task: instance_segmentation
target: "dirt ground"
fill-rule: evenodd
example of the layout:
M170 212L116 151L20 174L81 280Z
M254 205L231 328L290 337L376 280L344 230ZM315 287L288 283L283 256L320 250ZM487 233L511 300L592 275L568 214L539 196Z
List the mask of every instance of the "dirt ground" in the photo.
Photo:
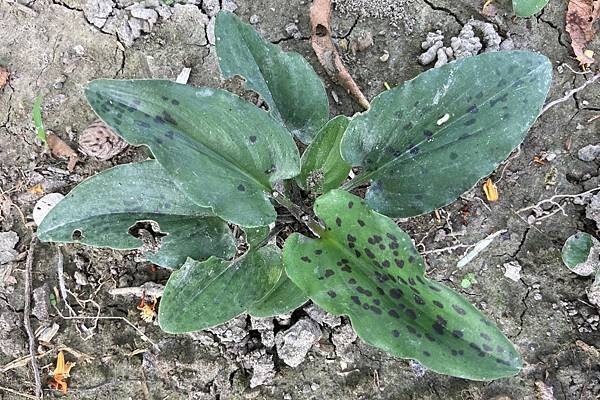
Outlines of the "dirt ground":
M526 223L530 214L516 211L553 195L580 193L600 186L600 159L586 163L577 158L579 148L600 142L600 119L588 122L600 113L600 87L597 83L544 113L532 128L520 150L492 176L499 188L500 200L492 205L484 203L480 185L441 212L398 223L412 234L429 263L428 274L463 293L485 312L517 346L526 365L516 377L489 382L474 382L423 371L419 366L390 356L353 338L346 319L314 318L314 308L299 309L287 318L258 322L244 316L221 328L197 334L172 336L162 333L156 324L143 322L136 308L139 297L109 295L110 288L167 282L168 271L154 268L137 254L70 245L62 246L66 286L75 295L68 298L76 313L90 319L64 319L50 301L57 285L57 246L39 243L33 255L34 310L31 319L34 330L58 324L59 330L50 343L39 347L43 384L47 381L59 348L67 346L66 359L77 362L70 375L68 399L536 399L543 385L552 390L556 399L597 399L600 395L600 360L598 351L584 345L600 347L599 310L587 303L586 290L592 281L572 274L561 262L560 250L565 240L578 229L598 235L598 227L585 218L585 206L565 202L564 211L533 224ZM8 369L3 366L30 353L23 321L26 253L31 237L33 204L45 193L65 193L86 177L117 164L145 159L144 149L130 149L104 163L84 156L71 174L66 169L66 161L53 158L36 141L30 112L36 95L42 95L45 126L76 147L77 136L95 118L83 95L83 86L93 78L176 78L183 67L192 68L189 84L217 86L220 82L212 33L212 17L220 7L232 9L269 39L308 58L323 79L330 95L331 113L351 115L360 110L342 89L332 84L318 65L309 43L308 0L199 1L169 6L146 0L147 8L160 8L159 19L139 35L102 26L101 13L125 19L134 1L39 0L12 2L0 0L0 62L10 69L10 81L0 92L0 231L18 234L15 259L0 266L0 399L21 399L34 394L34 378L29 364ZM423 0L383 1L337 0L333 24L337 39L352 42L363 32L371 32L374 44L362 52L343 51L348 68L369 99L384 90L384 82L395 86L425 70L416 60L427 32L441 29L449 41L471 17L482 20L480 1ZM564 92L580 85L586 77L567 68L577 69L564 28L566 1L552 0L544 11L528 20L511 17L510 0L496 0L497 15L489 20L505 38L509 33L516 47L547 54L555 68L549 99L562 97ZM281 360L272 341L300 321L318 326L321 335L299 366L292 368ZM499 230L506 230L483 253L461 269L455 265L468 246ZM505 271L520 266L520 277L509 279ZM63 396L44 385L46 398ZM600 55L600 37L589 46ZM548 160L541 164L532 160L545 154ZM98 311L100 316L121 318L93 320ZM472 285L461 285L466 276ZM99 5L113 5L105 12ZM435 251L450 246L455 250Z

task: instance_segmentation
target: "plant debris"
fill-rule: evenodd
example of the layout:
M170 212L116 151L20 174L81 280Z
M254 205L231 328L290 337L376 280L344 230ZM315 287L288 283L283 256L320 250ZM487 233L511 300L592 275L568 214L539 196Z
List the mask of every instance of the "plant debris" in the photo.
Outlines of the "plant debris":
M483 190L485 194L488 201L490 202L494 202L498 200L499 196L497 188L493 181L489 178L485 181L485 182L483 186Z
M146 303L145 297L145 293L142 294L140 303L137 307L138 310L140 310L141 317L145 322L150 323L153 321L156 316L156 310L157 298L155 297L152 298L152 303Z
M566 30L569 34L571 38L571 46L575 54L576 58L584 69L590 66L595 61L593 57L593 52L585 47L594 39L597 30L594 26L595 21L600 17L600 2L592 0L570 0L568 5L566 17Z
M101 120L95 120L84 130L79 138L79 151L87 155L95 158L101 161L106 161L123 151L128 145L128 144Z
M74 169L76 164L79 159L79 157L75 151L65 142L59 137L52 132L48 130L47 137L47 142L48 146L55 157L61 158L68 159L67 171L72 172Z
M330 24L331 12L331 0L315 0L310 8L311 32L311 44L321 64L327 73L335 83L340 85L345 88L352 97L365 109L369 109L369 102L351 76L343 64L341 58L332 41Z
M1 90L5 87L8 82L10 75L9 71L7 67L3 65L0 65L0 90Z
M56 367L49 382L49 386L53 389L62 391L63 395L67 395L68 387L66 380L70 375L70 370L75 366L75 362L67 362L65 363L63 351L61 349L58 354L56 363Z

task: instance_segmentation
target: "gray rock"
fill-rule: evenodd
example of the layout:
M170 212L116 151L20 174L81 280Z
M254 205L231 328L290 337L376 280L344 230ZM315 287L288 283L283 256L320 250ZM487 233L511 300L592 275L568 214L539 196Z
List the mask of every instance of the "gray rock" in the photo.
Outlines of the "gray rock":
M275 368L272 356L266 353L265 349L261 349L252 352L246 355L242 358L245 367L252 370L252 376L250 382L250 388L254 388L258 386L271 383L275 375Z
M258 15L254 14L250 17L249 22L254 25L259 23L260 20Z
M278 355L288 366L295 367L301 364L313 344L319 340L321 336L321 331L318 325L313 321L309 319L301 319L289 329L283 332L278 332L275 338Z
M594 145L590 144L582 148L578 151L578 158L583 161L590 162L588 161L593 161L597 158L600 157L600 144Z
M204 0L202 4L202 11L211 18L215 16L220 10L219 0Z
M341 318L332 315L328 313L324 310L313 304L311 304L304 308L304 309L312 320L322 325L327 325L330 327L334 328L341 325Z
M257 330L261 336L261 341L265 347L270 348L274 346L275 342L274 327L273 318L256 318L251 316L251 326L253 330Z
M34 289L32 294L33 298L34 304L31 314L41 321L49 320L50 298L50 290L48 284L43 285Z
M82 6L84 15L87 20L92 24L98 28L102 28L104 26L112 12L115 5L112 0L86 0Z
M300 39L302 36L296 24L294 23L290 23L285 26L285 30L287 34L288 37L292 37L295 39Z
M212 328L206 329L218 337L221 342L226 343L237 343L241 342L245 339L248 334L247 329L246 319L246 315L242 315L229 321L224 324Z
M238 7L236 3L232 0L223 0L222 3L222 9L227 11L234 12Z
M592 197L589 203L586 208L586 218L593 220L596 224L596 225L600 230L600 192Z
M12 231L6 232L0 232L0 264L4 264L13 261L17 257L18 253L14 248L19 240L18 234Z

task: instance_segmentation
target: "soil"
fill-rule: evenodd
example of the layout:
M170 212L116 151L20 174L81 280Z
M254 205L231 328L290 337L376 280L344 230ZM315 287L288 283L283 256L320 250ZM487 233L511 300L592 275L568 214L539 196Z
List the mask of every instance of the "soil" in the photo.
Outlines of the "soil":
M558 399L597 399L600 395L600 359L593 346L600 347L599 310L587 301L586 292L592 280L576 276L561 263L560 250L566 239L578 229L597 235L597 227L585 217L585 206L566 202L563 211L529 225L528 214L515 211L553 195L580 193L600 186L600 160L585 162L577 158L579 148L600 142L600 119L589 121L600 114L600 91L597 83L544 113L531 129L520 150L492 176L501 194L498 203L486 204L480 185L438 213L398 223L412 234L429 263L428 275L463 293L499 325L521 352L526 366L518 376L491 382L474 382L431 373L406 360L394 358L355 339L346 320L332 321L305 307L286 317L260 324L244 315L223 327L196 334L175 336L162 333L156 324L143 321L136 307L140 297L109 295L109 288L166 282L168 271L155 268L135 252L122 252L71 245L63 245L65 281L75 313L91 317L85 320L63 319L52 303L57 279L57 246L40 242L33 252L34 330L58 324L58 334L38 351L50 351L39 359L46 398L63 396L46 385L58 348L67 346L66 359L77 363L70 373L68 399L534 399L546 387ZM256 0L208 1L163 7L173 14L168 18L161 17L137 38L89 23L90 7L100 2L80 0L0 0L0 62L10 70L9 82L0 92L0 232L14 231L19 237L13 261L0 265L0 367L29 353L23 321L26 252L30 244L33 206L44 193L66 193L82 179L117 164L145 159L145 150L131 148L106 162L83 157L71 174L66 169L67 161L54 158L36 141L30 113L36 96L42 95L45 126L75 148L79 135L95 118L82 93L85 83L95 78L175 78L184 67L191 68L189 85L221 85L211 33L211 18L220 6L231 9L254 26L269 40L305 56L320 74L330 95L331 115L358 113L358 106L325 76L309 44L308 0ZM343 52L347 67L369 99L384 90L384 84L397 85L425 70L417 61L426 33L440 29L450 39L471 17L482 20L480 1L420 0L392 2L337 0L332 27L338 40L352 39L364 31L371 32L374 44L360 53ZM555 67L550 99L558 98L584 81L586 76L571 72L577 69L564 27L566 2L553 0L539 15L526 19L512 18L510 0L496 0L497 15L489 19L503 36L510 34L516 48L541 52L549 57ZM322 333L299 365L291 368L279 357L273 337L298 324L316 324ZM0 372L0 399L20 399L34 394L34 378L29 363ZM488 235L506 229L481 255L462 268L455 266L465 247L436 251L444 247L476 243ZM118 1L110 15L122 15L132 2ZM532 161L543 154L554 155L542 164ZM467 289L460 285L466 275L474 278ZM600 55L598 36L589 47ZM520 277L514 277L514 266L521 266ZM96 315L122 319L92 319ZM514 280L504 276L509 267ZM387 62L379 59L387 51Z

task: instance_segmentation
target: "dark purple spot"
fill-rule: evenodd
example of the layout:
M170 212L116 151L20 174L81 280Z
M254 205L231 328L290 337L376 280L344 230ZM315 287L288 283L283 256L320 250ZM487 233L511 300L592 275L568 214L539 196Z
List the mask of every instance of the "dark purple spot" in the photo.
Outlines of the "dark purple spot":
M350 242L355 242L357 240L356 237L355 237L350 234L347 235L347 240Z
M362 305L363 309L368 310L369 310L370 307L368 303L365 303Z
M322 250L320 249L316 249L314 252L314 254L318 255L322 254Z
M440 334L438 335L443 335L444 333L444 326L439 323L440 322L435 322L432 326L432 327L436 333Z
M337 295L335 291L331 290L326 293L332 298L335 298Z
M301 260L305 262L310 263L311 261L311 260L308 256L305 256L301 257Z
M178 100L174 99L170 101L172 102L171 103L176 106L178 106L180 103Z
M385 293L385 292L381 287L377 287L376 289L377 291L380 295L384 295Z
M370 310L376 314L381 316L382 312L380 308L375 306L370 306Z
M342 222L342 220L338 217L337 216L335 223L336 221L336 225L339 227L341 226Z
M391 288L389 292L391 297L395 299L400 299L403 295L403 291L398 288Z
M424 305L425 303L425 302L419 295L415 294L414 297L415 303L419 305Z
M351 200L348 204L348 208L350 208L350 210L353 206L354 204Z
M473 105L469 107L468 110L469 113L477 113L479 111L477 106L475 105Z
M462 338L463 336L463 332L458 330L454 330L453 332L452 330L452 335L457 338Z
M416 319L416 315L415 311L409 308L408 307L405 311L405 314L410 318L414 320Z
M389 268L390 267L390 263L389 260L385 260L382 262L382 266L385 268Z
M355 254L358 259L361 255L360 251L356 250L355 249Z
M356 284L356 280L354 278L350 278L348 281L348 283L353 285Z
M463 126L468 126L473 125L476 121L477 120L473 118L471 119L470 119L464 122Z
M249 136L249 139L251 143L255 143L257 139L257 137L253 135Z
M398 268L403 268L404 266L404 261L400 259L396 259L398 258L394 259L394 261Z
M330 269L326 269L325 272L324 276L327 278L328 278L334 275L335 274L333 270Z
M360 300L358 296L351 296L351 299L355 304L360 305L361 305L361 304Z
M399 337L400 334L398 330L394 330L393 329L392 334L394 337Z
M490 341L491 339L491 337L485 333L481 332L480 335L481 337L487 341Z
M400 317L400 316L396 310L392 309L388 311L388 314L394 318L399 319Z
M486 352L490 352L494 349L492 347L487 344L484 343L482 346L484 351Z
M361 227L365 226L365 222L363 220L359 219L358 218L357 222Z
M435 299L432 303L439 308L443 308L444 307L442 303L436 300Z
M365 248L364 251L367 256L372 259L376 258L375 257L375 256L369 248Z
M240 184L239 186L238 184L237 190L243 192L245 192L246 189L244 185Z
M423 351L423 355L427 356L425 357L429 357L432 355L427 351Z
M453 304L452 307L459 315L465 315L466 313L464 309L457 305Z
M343 271L349 273L353 272L352 271L351 267L347 265L346 265L340 269Z

